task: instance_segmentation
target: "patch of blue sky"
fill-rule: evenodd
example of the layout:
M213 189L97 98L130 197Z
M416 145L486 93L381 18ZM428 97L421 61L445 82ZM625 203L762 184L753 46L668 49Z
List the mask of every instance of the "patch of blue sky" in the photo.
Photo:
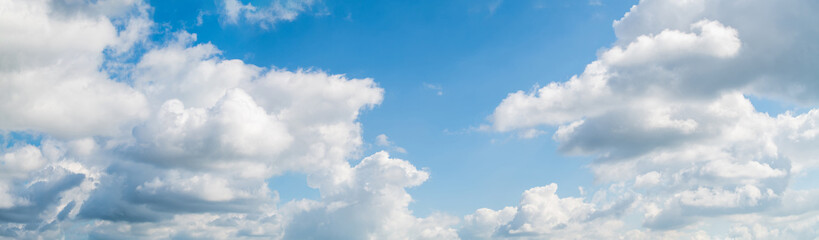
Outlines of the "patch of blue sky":
M811 107L801 106L797 105L797 104L764 97L760 97L752 95L745 96L750 100L756 110L760 112L764 112L772 117L789 112L793 115L799 115L807 112L811 110Z
M372 78L386 91L381 106L363 112L360 117L365 141L373 143L378 135L385 134L408 153L391 153L431 172L430 179L422 185L408 190L415 200L410 207L420 217L439 210L462 216L482 207L496 209L517 204L520 194L527 189L557 182L559 196L580 196L579 185L591 192L595 187L593 176L585 166L589 157L568 157L558 152L556 143L550 138L555 129L544 129L546 133L534 139L519 139L516 133L497 133L471 130L488 123L487 117L508 93L567 80L573 75L581 73L587 64L596 59L597 51L610 45L615 39L611 24L638 1L603 1L599 4L580 1L440 1L322 1L292 21L279 22L267 29L243 23L232 25L221 22L215 1L184 0L180 1L152 1L155 21L166 34L182 30L197 34L198 43L212 43L222 50L224 58L239 59L258 66L290 69L314 69L355 78ZM317 198L317 191L306 187L303 174L284 175L270 180L271 188L279 190L282 199ZM265 6L270 1L249 1L255 6ZM365 155L382 149L373 146L366 149ZM445 94L429 89L428 85L440 87ZM155 38L168 37L158 33Z
M43 139L43 135L35 132L29 131L4 131L0 130L0 143L2 143L4 149L13 148L24 144L36 146L40 146Z
M793 174L790 182L789 188L793 190L816 190L816 183L819 182L819 171L813 169L810 170L804 170L797 173Z
M270 189L278 193L279 203L283 204L294 200L309 199L317 200L320 199L320 195L319 190L308 187L305 174L288 172L281 175L271 178L266 181Z

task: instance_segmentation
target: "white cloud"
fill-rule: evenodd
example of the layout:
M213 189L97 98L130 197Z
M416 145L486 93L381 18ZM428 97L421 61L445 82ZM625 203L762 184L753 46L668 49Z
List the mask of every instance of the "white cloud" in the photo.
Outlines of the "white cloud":
M108 69L128 78L130 85L112 80L99 68L114 61L119 54L131 54L129 48L146 40L151 24L139 14L117 29L120 14L110 19L89 9L103 9L117 13L136 11L143 14L146 6L139 2L120 3L101 1L89 5L47 1L39 2L3 2L14 14L30 11L29 15L0 14L10 20L0 27L0 45L6 53L0 73L11 76L1 83L12 87L18 95L8 97L0 129L33 131L44 136L40 147L26 145L3 150L0 183L0 235L16 238L57 237L67 233L95 238L297 238L303 234L346 234L350 237L379 236L386 238L455 239L458 219L441 213L419 219L407 208L412 199L404 188L420 185L430 175L402 160L392 159L382 151L351 167L348 161L359 157L362 140L358 114L382 102L383 90L371 79L351 79L318 71L270 69L220 57L220 50L211 44L194 44L196 35L182 32L166 43L146 44L147 50L131 67ZM276 191L269 188L265 180L287 171L306 173L309 186L320 190L322 199L304 199L280 205ZM275 2L279 7L287 5L288 10L253 10L251 5L241 6L244 19L272 22L293 19L296 13L313 3ZM67 21L49 8L76 7L90 13ZM317 231L301 231L324 221L317 216L336 218ZM43 42L16 39L24 30ZM49 108L41 113L22 104L18 100ZM263 15L287 13L272 20ZM383 140L399 151L404 151L390 142L384 134Z
M355 156L362 143L360 125L356 122L359 112L380 103L383 91L370 79L348 79L343 76L323 73L262 68L235 60L222 59L217 48L210 44L191 45L196 35L178 33L175 41L147 52L136 66L134 74L136 89L143 91L153 112L152 116L134 128L132 139L113 142L111 150L125 155L127 159L116 162L108 168L109 177L90 200L93 204L81 210L82 217L126 222L113 224L110 228L99 228L106 234L137 234L121 228L132 226L159 231L158 237L191 234L185 227L169 228L192 216L205 214L214 221L244 221L250 232L235 228L225 238L241 237L245 235L286 236L283 226L291 226L282 219L292 219L299 204L289 204L295 208L276 209L277 201L264 180L287 171L298 171L309 175L310 186L319 189L325 197L343 189L331 186L350 181L352 168L346 162ZM395 175L381 175L369 185L390 180ZM267 225L280 227L263 231L253 230L254 226L262 227ZM391 188L385 197L391 197L404 191ZM269 214L267 218L259 219L253 216L259 213ZM217 227L202 231L219 231ZM413 217L408 213L402 217Z
M143 22L144 16L125 17L125 28L119 32L113 19L124 18L117 15L104 15L108 12L118 13L110 8L117 5L110 1L100 2L96 5L73 8L77 13L64 13L57 4L50 1L4 1L0 6L1 11L0 18L0 66L0 86L7 94L0 95L0 128L15 131L31 130L44 132L62 138L71 138L89 135L119 135L126 131L130 125L147 116L144 96L127 85L119 82L110 81L106 73L99 70L103 60L103 51L110 48L123 53L133 45L137 38L145 36L144 32L150 25ZM119 4L138 8L141 3L133 1Z
M517 207L507 207L496 211L491 209L483 208L476 210L474 214L465 215L463 225L459 231L459 236L468 239L491 239L498 230L498 228L512 221L517 213Z
M634 187L637 188L647 188L655 186L660 183L661 174L659 172L655 171L651 171L642 175L638 175L635 180Z
M48 236L38 233L63 220L77 216L78 206L83 203L98 182L99 169L92 169L84 167L82 161L77 161L65 155L65 146L58 142L45 139L39 147L27 145L1 150L4 154L0 158L0 172L6 172L0 179L0 195L3 199L3 204L0 208L0 228L3 232L0 236L14 238L31 238L35 236Z
M375 142L377 146L389 146L393 143L389 141L387 136L385 134L381 134L377 136L376 137L376 142Z
M498 106L490 118L494 131L524 134L544 125L558 126L552 138L559 143L559 150L568 154L592 155L596 158L589 166L599 182L624 185L642 191L641 201L646 205L644 225L658 233L646 233L648 237L668 234L697 235L702 233L677 231L693 224L712 219L724 219L736 214L764 215L782 206L792 174L816 167L815 147L807 146L816 142L816 109L801 114L787 113L773 116L757 111L748 99L750 95L808 106L815 106L816 73L806 62L816 62L815 56L803 53L811 49L811 39L819 35L819 28L796 23L817 21L810 11L819 9L819 5L805 1L774 3L762 1L660 1L644 0L613 25L618 39L611 48L601 51L597 60L587 65L583 73L564 82L553 82L532 92L519 91L508 95Z
M648 94L661 99L657 94L667 94L675 89L665 89L669 85L679 84L672 78L664 78L668 73L665 67L700 58L730 58L738 52L741 43L737 36L737 31L718 22L704 20L692 24L691 29L700 33L686 33L678 31L666 30L655 36L645 35L638 38L624 47L616 46L602 53L600 59L588 65L581 76L574 76L565 83L554 82L531 93L518 92L510 94L495 110L491 118L494 128L501 131L530 128L541 124L560 124L586 117L592 117L622 108L627 108L629 104L641 104L642 96ZM643 107L660 107L663 102L655 102L653 106L649 105ZM651 108L645 108L649 111L655 110Z
M0 208L9 208L20 205L26 205L30 204L26 198L16 196L11 192L14 179L24 179L28 177L31 171L35 171L43 167L46 162L38 148L27 145L1 155L0 157L0 173L2 173L0 179Z
M617 204L606 204L601 201L601 205L589 202L582 198L575 198L571 197L561 198L556 195L557 185L553 183L548 185L529 189L523 193L519 205L515 207L507 207L501 210L479 209L474 213L464 217L464 225L460 231L461 237L472 239L514 238L533 239L541 239L545 238L554 239L605 238L609 239L623 236L619 231L623 226L623 222L612 217L631 207L634 199L629 197L612 201ZM605 192L598 192L596 198L604 198Z
M819 28L803 22L816 22L817 3L805 1L643 1L614 25L618 41L580 74L563 83L552 83L531 93L513 92L499 105L491 118L494 131L515 131L523 137L536 137L542 125L558 126L553 136L565 153L595 156L589 167L600 184L610 186L589 198L558 197L556 183L524 191L519 204L498 210L480 209L460 220L442 213L417 218L409 208L412 198L406 189L423 184L430 174L381 151L351 166L350 160L361 159L360 112L381 103L384 91L371 79L353 79L320 71L290 70L256 66L236 59L225 59L212 43L195 44L196 35L180 31L172 41L145 45L154 24L148 19L149 6L141 1L36 1L0 1L0 128L4 131L27 131L43 137L36 145L14 140L0 150L0 238L60 238L67 234L95 238L214 238L218 239L331 237L403 239L508 238L636 238L726 237L749 238L803 238L817 236L817 190L789 190L790 177L818 167L819 110L770 116L755 109L747 95L756 95L808 106L816 105L815 41ZM234 0L224 2L224 23L246 21L266 27L295 18L315 4L311 1L275 1L261 8ZM286 171L306 174L309 187L318 189L322 197L281 203L265 181ZM728 221L733 227L728 233L710 233L696 228L710 221ZM400 149L383 134L376 137L376 145ZM141 54L133 66L117 60L130 54ZM132 49L145 43L144 55Z
M353 238L364 236L380 239L457 239L456 231L448 226L458 221L442 215L419 218L415 217L407 208L412 199L404 188L418 186L429 178L429 173L417 169L408 162L402 160L390 158L386 152L379 152L364 159L354 167L341 167L330 175L312 179L317 183L322 194L322 202L290 202L283 208L299 208L293 215L294 220L287 226L285 239L299 239L315 237L320 238L328 237L335 238Z
M442 96L443 94L443 89L441 85L437 84L423 83L424 88L434 91L435 91L438 96Z
M555 193L557 189L557 184L551 184L546 186L533 188L524 192L520 202L520 206L514 219L511 221L506 233L512 235L529 233L548 234L554 230L565 227L570 223L586 221L594 210L594 206L588 203L584 203L582 199L576 198L559 198Z
M2 84L14 95L5 94L0 130L33 131L45 135L41 147L23 146L3 150L0 183L0 214L2 235L17 238L37 236L60 236L62 229L74 229L72 234L100 237L168 238L179 237L248 238L254 236L283 237L286 229L313 223L284 222L296 218L312 219L302 213L312 209L338 209L339 220L350 216L362 219L354 232L378 234L385 236L414 236L434 239L458 237L450 226L458 220L442 214L418 219L406 208L411 199L403 188L420 185L429 176L407 162L388 158L387 153L378 153L352 168L347 161L358 157L362 142L358 113L380 103L384 92L370 79L351 79L318 71L268 69L221 57L218 49L211 44L193 44L196 35L180 32L169 42L151 45L131 68L116 68L132 85L114 81L98 69L112 61L104 56L109 50L116 54L129 54L129 48L146 40L152 22L144 22L145 5L140 2L99 1L91 4L68 2L34 1L4 2L0 38ZM276 192L269 189L265 180L288 170L305 173L311 186L323 192L321 201L305 200L312 208L300 210L294 202L279 210ZM244 18L252 19L275 10L247 10L251 5L244 5ZM313 3L275 2L294 11ZM85 12L73 18L63 19L63 7ZM383 217L371 217L364 212L384 212ZM291 20L296 16L286 12L279 20ZM82 219L92 219L96 224L83 226ZM121 15L133 10L141 14Z
M691 80L713 90L722 90L726 88L741 88L747 85L749 93L810 105L814 105L817 99L814 93L818 88L810 62L817 62L817 57L809 54L805 55L805 51L815 51L810 46L812 39L819 35L819 27L798 23L818 21L819 17L812 13L818 6L812 1L789 1L781 2L721 0L717 1L678 1L671 3L660 1L644 1L632 8L628 14L613 24L619 43L631 42L642 35L661 32L666 29L679 30L686 30L691 23L706 19L717 21L736 30L744 46L734 60L710 67L702 66L698 73L691 70ZM694 77L701 78L698 82ZM689 87L696 87L692 83Z
M234 159L238 161L257 158L273 158L289 147L293 140L283 123L274 116L270 116L243 91L239 89L227 90L223 97L212 107L207 109L197 108L186 108L182 102L175 99L165 102L152 120L134 130L137 141L133 151L146 154L145 159L160 165L191 165L195 167L206 167L225 159Z
M400 153L406 153L406 151L404 148L397 146L391 141L388 138L385 134L381 134L377 136L376 135L375 145L381 147L390 148L392 151Z
M274 26L278 21L293 21L297 16L310 9L317 1L313 0L279 0L271 1L270 5L262 7L253 6L251 3L244 4L239 0L223 0L221 6L221 12L224 22L230 24L237 24L241 20L254 24L258 24L263 28L269 28Z
M735 191L728 191L721 189L709 189L701 187L694 191L684 191L678 194L681 204L689 206L710 207L717 207L732 208L741 205L748 205L752 206L757 204L759 200L762 196L762 192L757 187L750 185L735 188Z
M163 179L155 178L152 181L146 182L136 187L136 191L148 195L166 195L167 193L183 193L189 195L208 201L217 202L233 200L237 195L228 185L228 180L222 178L214 177L209 174L196 175L188 178L181 178L179 174L175 171L170 173L168 177Z
M625 67L644 66L648 64L665 64L694 56L711 56L719 58L730 58L735 56L742 45L738 37L737 30L726 26L716 21L702 20L691 24L691 33L687 33L676 30L664 30L656 35L642 35L624 47L616 46L602 53L599 60L606 65L613 67Z

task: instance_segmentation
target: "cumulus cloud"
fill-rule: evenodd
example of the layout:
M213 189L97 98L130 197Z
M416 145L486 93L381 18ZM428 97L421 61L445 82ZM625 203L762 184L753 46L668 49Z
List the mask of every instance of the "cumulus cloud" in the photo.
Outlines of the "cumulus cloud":
M618 40L613 46L600 52L598 59L587 65L584 72L564 82L554 82L530 92L519 91L508 95L496 108L490 119L494 130L524 134L545 125L558 127L553 136L563 153L596 156L589 167L600 182L627 185L641 192L641 200L646 206L643 226L667 233L701 221L738 214L764 215L781 207L792 175L816 167L813 148L806 145L815 143L815 109L799 114L788 112L774 116L758 111L748 98L754 96L808 106L815 106L815 72L808 62L817 62L814 56L805 55L803 51L813 51L811 40L819 34L816 26L797 27L796 23L815 21L816 16L808 13L819 6L805 1L787 1L777 4L761 1L645 1L635 6L622 18L613 23ZM748 12L766 13L751 17ZM739 227L742 237L746 228Z
M235 229L242 223L252 229L231 231L230 237L254 236L281 237L298 236L297 226L308 224L294 221L312 221L299 218L303 206L319 208L324 205L338 207L339 202L323 200L341 193L356 177L356 169L369 165L368 157L353 169L346 161L355 156L362 142L360 126L356 121L359 111L380 103L383 91L370 79L348 79L343 76L314 72L265 69L235 60L222 59L214 45L206 44L192 45L195 35L179 32L176 41L147 53L135 67L135 86L148 97L148 106L155 113L133 129L133 135L122 141L112 142L112 151L120 153L124 158L108 166L106 181L89 200L93 203L82 209L81 217L114 221L111 228L99 228L101 235L136 234L114 226L137 225L147 229L167 229L151 237L171 237L188 234L183 228L167 228L193 216L207 216L206 231L220 231L209 225L226 221ZM323 201L304 200L279 207L276 193L269 189L265 180L287 171L308 173L310 186L321 190ZM407 183L388 184L395 175L372 175L374 170L364 173L373 180L364 184L369 188L388 180L383 198L408 197L402 188L419 184L428 176L401 160L400 169L412 169ZM360 234L377 231L366 226L383 224L387 219L374 218L374 222L356 227ZM409 199L403 204L392 207L388 211L404 211L403 218L414 218L406 209ZM344 218L372 205L364 204L355 211L348 211L337 217ZM354 194L342 196L351 202L364 201ZM375 169L390 172L393 168ZM261 230L268 225L275 228Z
M79 205L83 203L98 182L99 175L97 169L84 167L82 161L78 161L67 156L67 147L62 142L46 140L39 147L30 145L22 145L10 148L2 149L4 153L1 158L0 170L4 173L0 180L0 195L3 199L3 206L0 206L0 237L21 238L31 238L44 232L54 230L63 220L76 217Z
M121 7L139 8L141 3L130 1L119 3L112 1L101 1L90 6L60 1L4 1L0 7L3 13L0 19L4 24L0 25L0 78L0 86L7 94L0 95L0 128L13 131L31 130L47 133L60 138L72 138L93 135L120 135L137 121L147 116L146 100L144 95L125 84L109 80L108 73L99 70L103 62L105 50L127 51L139 38L146 36L145 31L151 25L145 23L143 15L125 16L117 9Z
M461 237L468 239L483 239L506 238L540 239L544 238L567 239L596 238L616 238L623 235L619 231L624 224L613 216L619 215L633 204L635 199L628 193L619 192L621 199L605 199L606 191L597 192L595 198L601 199L596 204L583 198L566 197L561 199L556 193L558 185L553 183L548 185L529 189L522 194L519 205L515 207L506 207L500 210L479 209L474 213L464 217L464 225L460 230Z
M418 218L409 208L413 198L406 190L423 184L431 174L382 151L363 158L360 113L381 103L384 91L371 78L358 79L311 70L290 70L261 66L223 57L217 45L197 42L195 33L177 32L169 41L148 43L153 24L148 4L134 0L74 1L70 0L0 1L0 130L37 134L34 140L10 139L0 146L0 238L114 238L125 239L202 238L233 239L374 238L378 239L611 238L644 239L692 237L801 238L817 235L817 190L790 190L791 177L819 167L819 109L770 115L758 111L749 99L750 95L811 107L815 106L817 85L815 72L817 26L794 23L816 22L817 3L806 1L643 1L613 25L618 40L578 75L564 82L555 82L531 92L514 92L502 101L490 118L492 129L530 138L546 133L537 127L556 126L553 137L562 153L594 156L588 167L603 188L589 197L558 197L556 183L524 191L518 205L495 210L483 208L460 219L441 213ZM275 1L264 7L224 0L222 21L228 25L244 21L270 28L279 21L291 21L316 3L312 1ZM306 175L307 185L320 191L320 198L282 202L266 181L289 171ZM722 235L695 229L708 221L729 221L732 228ZM375 145L403 153L384 133L376 137ZM121 59L134 56L134 64Z
M443 213L419 219L407 208L412 199L405 189L423 183L430 175L404 160L393 159L381 151L351 166L348 160L360 159L361 127L357 120L360 112L381 103L383 92L372 79L352 79L319 71L289 70L258 66L222 57L219 49L210 43L196 44L196 35L178 31L170 41L147 44L143 54L130 49L146 41L152 22L145 22L148 6L140 1L65 2L61 1L5 1L0 9L4 24L0 25L1 83L8 94L4 94L0 127L3 131L28 131L42 137L31 144L11 138L0 152L0 236L15 238L57 238L66 234L94 238L213 238L230 239L259 237L296 239L305 234L339 234L353 238L376 235L387 238L458 238L452 226L459 220ZM309 186L321 191L321 199L303 199L280 204L277 193L265 181L286 171L307 174ZM292 19L313 2L275 2L272 8L259 10L248 4L239 6L242 18L269 23ZM127 68L106 68L128 54L139 54L137 61ZM323 226L319 232L309 230L317 224ZM128 79L113 79L109 74L116 75Z
M194 167L205 167L224 159L234 159L238 160L257 157L274 157L289 146L293 140L284 125L274 116L270 116L254 102L252 98L240 89L231 89L212 107L207 109L197 108L186 108L182 102L176 99L166 101L160 108L155 120L139 127L134 130L138 141L133 152L149 154L141 157L149 161L165 165L185 164Z
M402 160L390 158L386 152L379 152L364 159L354 167L338 169L339 173L322 178L318 182L322 197L321 201L304 201L288 203L285 207L293 207L296 212L292 217L294 218L287 227L285 238L292 239L317 238L331 238L354 239L363 236L378 239L456 239L457 235L454 229L448 226L456 223L457 219L442 215L435 215L425 218L416 218L407 208L412 199L405 188L419 185L428 179L429 173L417 169L408 162Z
M39 149L33 146L27 145L6 153L0 159L0 165L5 166L1 169L3 172L3 179L6 181L0 182L0 199L2 199L2 208L9 208L23 204L28 204L27 200L13 195L9 192L10 190L11 180L28 177L29 173L35 170L42 168L46 161L43 158L42 154Z

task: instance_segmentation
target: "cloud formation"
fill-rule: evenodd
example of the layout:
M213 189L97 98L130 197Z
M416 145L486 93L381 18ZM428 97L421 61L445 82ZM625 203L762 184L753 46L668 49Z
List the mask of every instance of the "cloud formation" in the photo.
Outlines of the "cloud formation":
M496 209L482 208L461 218L439 213L419 218L408 208L413 199L406 189L420 186L430 178L430 173L383 151L364 157L360 113L381 104L385 92L374 80L309 70L289 70L226 59L215 44L196 42L196 34L180 30L167 40L150 40L155 31L147 2L135 0L65 1L61 0L0 1L0 130L4 143L0 148L0 239L68 238L117 239L303 239L307 238L378 239L537 239L620 238L633 239L730 237L751 239L816 237L819 190L790 188L792 178L819 168L819 109L771 115L757 110L751 96L815 108L819 26L801 23L817 22L818 3L807 1L642 1L613 25L618 40L577 76L528 92L512 92L495 108L490 129L532 138L545 133L544 125L557 129L551 134L564 154L593 156L589 168L602 188L589 196L559 197L557 184L546 184L523 192L517 205ZM232 25L244 21L266 27L292 20L315 5L315 1L275 1L264 7L224 0L222 22ZM321 192L319 198L282 202L268 181L289 172L305 175L308 186ZM405 152L383 134L376 137L375 144L399 153ZM717 221L731 224L728 232L709 232L700 227ZM11 136L20 133L31 135L30 139ZM426 86L442 95L440 86Z
M750 214L760 218L771 218L770 212L785 206L783 202L792 193L788 188L792 175L816 168L816 157L805 154L810 148L803 144L816 144L816 108L803 113L787 112L774 116L758 111L748 98L752 96L808 107L816 106L815 91L815 68L810 65L819 59L796 51L812 51L811 39L819 35L817 27L798 24L817 20L809 12L817 9L818 5L804 1L789 1L774 3L762 1L645 1L635 6L621 19L613 23L618 40L612 47L599 53L597 60L587 65L584 72L564 82L555 82L531 92L520 91L507 95L490 118L495 131L524 133L545 126L557 126L553 138L563 153L595 156L590 168L600 182L614 184L625 184L640 192L644 227L661 232L670 233L699 222L741 214ZM766 13L753 16L747 12Z
M592 201L582 198L567 197L563 199L556 194L557 184L552 183L544 186L535 187L525 191L522 195L518 206L494 210L484 208L464 217L463 226L460 230L461 237L465 239L492 239L507 238L540 239L544 238L565 239L609 239L622 237L623 222L618 218L627 210L631 209L636 199L633 192L628 192L621 188L614 188L596 193ZM614 194L617 198L608 198L606 194Z
M108 74L100 69L105 56L104 50L123 52L146 36L146 28L150 27L141 3L129 2L102 1L87 6L79 3L56 1L3 1L2 5L3 13L0 19L4 23L0 27L3 36L0 41L0 86L7 94L0 95L0 129L13 131L32 130L43 132L59 138L72 138L93 135L120 135L136 122L148 115L145 97L125 84L109 80ZM123 11L119 8L134 8L137 14Z
M297 239L305 234L356 237L371 235L389 238L458 238L451 227L458 219L444 215L418 219L406 208L412 199L404 189L422 184L429 175L405 161L391 158L382 151L351 166L348 160L360 158L361 126L357 121L359 113L381 103L383 92L372 79L352 79L319 71L289 70L261 67L221 57L219 48L209 43L196 44L196 34L177 32L170 41L147 44L132 67L112 69L103 68L141 42L146 42L152 23L144 23L147 5L140 1L102 1L91 3L52 1L4 1L0 16L7 21L0 27L2 59L0 83L4 90L0 130L31 132L43 140L33 142L13 141L0 154L0 236L11 238L56 238L66 234L93 238L144 239L171 238L207 238L230 239L259 237ZM309 186L321 191L321 199L279 203L277 191L270 189L266 180L286 172L307 174ZM240 11L245 19L272 22L293 19L296 13L311 3L273 3L289 7L257 10L252 5L242 5ZM127 78L122 81L111 77L108 71L126 71L113 73Z

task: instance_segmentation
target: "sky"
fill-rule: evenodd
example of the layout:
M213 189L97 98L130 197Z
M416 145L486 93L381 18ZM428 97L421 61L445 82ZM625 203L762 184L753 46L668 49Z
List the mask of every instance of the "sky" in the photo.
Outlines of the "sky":
M763 1L759 0L619 1L609 0L341 1L319 0L0 0L0 239L813 239L819 235L819 99L818 2L806 0Z

